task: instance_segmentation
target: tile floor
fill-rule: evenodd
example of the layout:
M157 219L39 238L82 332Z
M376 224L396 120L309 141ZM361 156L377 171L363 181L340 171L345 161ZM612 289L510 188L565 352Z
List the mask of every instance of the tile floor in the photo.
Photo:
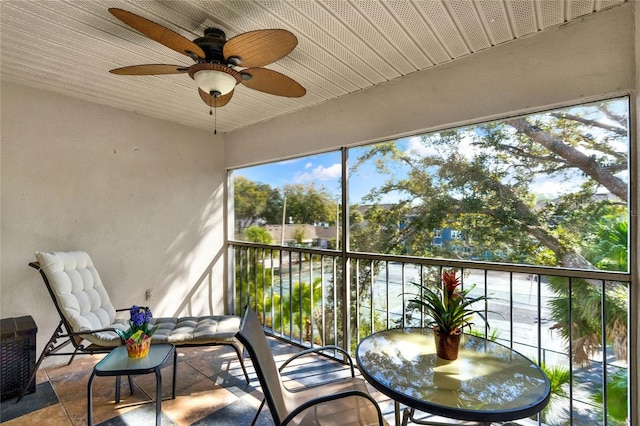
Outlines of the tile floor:
M251 380L250 384L246 383L235 353L230 348L220 347L179 348L178 353L176 400L170 399L172 383L172 360L163 368L162 383L163 392L162 413L162 425L225 425L234 426L249 425L262 399L262 394L250 360L245 361ZM5 426L24 425L87 425L87 383L93 367L103 356L83 356L77 357L69 367L65 365L46 368L38 370L36 392L25 396L19 404L15 398L1 402L0 422ZM155 374L134 377L134 392L131 396L127 379L122 380L121 402L115 405L115 377L95 377L93 384L93 423L100 426L119 425L155 425ZM343 365L321 357L303 357L304 363L288 368L286 378L291 386L329 379L348 373ZM298 349L294 346L270 338L271 348L277 363L283 362ZM379 402L385 417L393 424L393 402L371 388L371 393ZM273 425L271 417L266 406L261 413L258 425Z
M251 383L246 382L234 351L224 346L213 347L178 348L176 399L170 399L172 386L172 357L163 369L162 382L163 395L162 408L162 426L208 425L215 426L249 426L263 397L249 357L245 361ZM18 404L15 397L0 403L0 422L3 426L36 425L74 426L87 424L87 384L94 366L104 355L89 356L84 355L76 357L72 364L43 368L38 371L36 392L25 396ZM115 405L115 377L95 377L93 384L93 424L101 426L155 425L155 374L134 377L134 392L131 396L127 379L122 379L121 402ZM287 368L283 377L288 387L304 386L349 375L348 367L324 357L302 357ZM273 338L268 339L277 364L282 363L300 349ZM370 392L378 402L385 418L391 426L395 424L393 401L369 386ZM260 426L273 425L273 421L266 406L256 424ZM473 425L469 422L454 423L450 420L423 415L419 418L439 421L443 424ZM502 426L526 426L538 423L525 420L516 422L507 422Z

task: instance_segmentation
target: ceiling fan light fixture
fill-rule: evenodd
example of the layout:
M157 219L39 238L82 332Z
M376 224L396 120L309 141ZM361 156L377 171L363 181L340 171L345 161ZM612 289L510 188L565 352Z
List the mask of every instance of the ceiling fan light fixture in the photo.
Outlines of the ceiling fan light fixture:
M207 70L203 70L194 74L194 79L199 88L208 93L214 96L218 96L228 94L235 87L236 83L235 79L232 76L221 71Z
M223 65L211 63L201 63L190 66L189 74L194 80L200 89L213 96L222 96L231 92L234 88L242 79L241 75L236 71Z

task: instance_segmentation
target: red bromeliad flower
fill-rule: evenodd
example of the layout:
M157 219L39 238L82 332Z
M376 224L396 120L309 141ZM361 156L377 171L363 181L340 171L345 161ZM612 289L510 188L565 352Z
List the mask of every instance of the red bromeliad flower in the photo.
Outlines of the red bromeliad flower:
M419 293L408 293L415 297L409 300L410 309L418 308L429 316L427 323L442 333L451 334L461 333L464 326L471 326L471 320L474 314L478 314L486 321L483 308L475 309L472 305L479 301L487 300L487 296L470 297L469 293L475 288L475 283L464 290L460 290L461 280L454 269L441 272L441 286L432 286L428 284L416 283Z
M460 283L460 278L456 276L456 270L451 270L449 271L443 271L441 280L445 287L447 295L450 297L454 296L456 289Z

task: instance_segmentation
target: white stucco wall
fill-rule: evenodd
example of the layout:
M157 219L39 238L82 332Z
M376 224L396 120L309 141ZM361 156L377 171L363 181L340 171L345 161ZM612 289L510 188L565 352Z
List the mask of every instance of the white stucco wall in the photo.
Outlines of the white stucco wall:
M90 253L116 307L127 307L133 304L149 304L156 316L195 315L224 312L224 296L222 291L224 230L222 217L225 173L223 167L223 138L211 133L3 82L1 89L1 235L0 314L3 318L32 315L38 327L38 352L42 349L59 320L38 272L27 265L34 260L34 251L83 250ZM145 302L145 291L153 288L156 297Z
M559 27L483 51L456 61L398 79L291 114L233 132L225 136L225 166L231 168L376 141L498 117L591 99L605 94L626 93L634 86L634 4L630 3Z

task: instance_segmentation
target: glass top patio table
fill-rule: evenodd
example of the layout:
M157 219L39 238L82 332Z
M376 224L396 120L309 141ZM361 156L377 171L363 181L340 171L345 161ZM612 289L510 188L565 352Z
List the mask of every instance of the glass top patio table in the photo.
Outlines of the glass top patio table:
M405 328L381 331L363 339L357 347L356 360L364 377L378 390L396 401L396 422L398 422L398 403L432 414L460 420L467 420L485 423L520 419L538 413L548 402L550 395L549 379L533 361L506 346L481 338L463 334L457 361L447 361L437 357L432 330L428 328Z
M87 421L88 425L92 426L92 384L95 376L116 376L116 388L115 403L120 402L120 377L124 375L129 376L129 383L131 392L133 395L133 385L131 379L131 375L140 375L144 374L155 373L156 379L156 426L161 426L162 381L161 369L167 362L170 356L173 355L173 366L172 399L176 397L175 389L176 383L177 353L173 344L151 344L148 355L139 359L132 359L128 357L126 346L119 346L114 349L95 365L87 385L87 411L88 409Z

